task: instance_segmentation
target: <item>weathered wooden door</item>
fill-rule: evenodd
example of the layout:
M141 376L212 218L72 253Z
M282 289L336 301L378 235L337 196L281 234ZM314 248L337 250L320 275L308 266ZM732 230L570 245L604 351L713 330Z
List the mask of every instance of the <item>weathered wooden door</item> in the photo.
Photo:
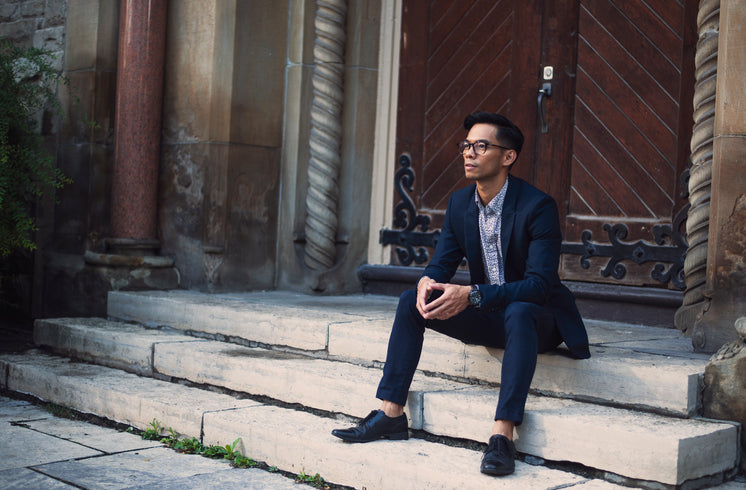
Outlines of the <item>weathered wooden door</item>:
M463 117L477 108L504 113L523 129L527 141L513 173L551 194L558 202L562 216L565 241L562 269L563 279L663 285L650 275L656 264L682 252L666 234L655 244L654 227L669 226L685 202L680 196L679 178L687 165L693 84L696 0L528 0L405 0L402 18L402 40L396 154L409 157L415 181L410 194L418 214L431 217L430 229L439 229L450 192L467 185L455 146L463 134Z

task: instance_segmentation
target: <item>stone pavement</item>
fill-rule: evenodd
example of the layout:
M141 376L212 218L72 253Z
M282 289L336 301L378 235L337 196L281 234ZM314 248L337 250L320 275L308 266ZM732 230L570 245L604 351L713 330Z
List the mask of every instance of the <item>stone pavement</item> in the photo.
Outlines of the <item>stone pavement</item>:
M140 489L149 488L170 489L210 488L233 489L267 489L278 490L307 488L282 475L258 469L233 468L226 461L210 459L199 455L181 454L155 441L147 441L137 435L77 420L57 417L41 407L29 402L0 396L0 489L62 489L67 488L104 489Z

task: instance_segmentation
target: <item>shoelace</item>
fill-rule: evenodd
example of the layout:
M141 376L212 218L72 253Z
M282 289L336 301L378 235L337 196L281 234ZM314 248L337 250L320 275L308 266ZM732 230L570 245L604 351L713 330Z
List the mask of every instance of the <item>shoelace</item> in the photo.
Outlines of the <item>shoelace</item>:
M487 449L486 449L485 453L491 452L493 450L499 450L502 448L499 446L504 446L505 451L515 457L512 447L508 440L504 438L490 438Z

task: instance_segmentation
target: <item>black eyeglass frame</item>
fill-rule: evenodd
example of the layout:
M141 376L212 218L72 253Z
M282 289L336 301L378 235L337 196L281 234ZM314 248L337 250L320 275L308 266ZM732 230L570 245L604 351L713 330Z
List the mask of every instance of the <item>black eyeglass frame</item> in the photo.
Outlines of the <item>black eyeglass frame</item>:
M473 148L476 155L482 155L486 153L488 147L497 147L506 150L511 150L513 149L497 144L493 144L486 140L479 140L472 142L466 141L468 140L464 140L456 144L460 155L462 155L471 148ZM480 152L477 148L477 144L484 144L484 150Z

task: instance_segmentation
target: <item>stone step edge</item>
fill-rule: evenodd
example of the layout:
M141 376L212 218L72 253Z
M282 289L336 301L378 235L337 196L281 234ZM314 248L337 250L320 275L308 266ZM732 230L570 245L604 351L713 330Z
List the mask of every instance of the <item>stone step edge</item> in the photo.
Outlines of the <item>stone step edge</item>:
M480 452L414 439L408 441L352 445L336 440L328 432L340 422L284 408L269 406L250 400L238 400L229 396L100 367L36 353L33 359L17 355L0 355L0 388L25 394L145 430L154 419L183 436L199 438L203 444L226 445L241 437L243 452L254 459L264 461L290 472L318 472L326 479L340 484L384 488L396 486L400 488L479 488L495 481L478 472ZM547 483L543 488L563 488L597 482L574 474L538 466L532 466L518 461L516 473L503 481L512 485L536 485L541 478ZM370 462L379 458L384 461L381 472L371 471ZM277 424L284 417L290 417L291 423ZM465 463L462 470L454 472L459 463ZM617 488L604 482L603 488ZM410 463L402 468L402 461Z
M530 396L527 405L526 422L518 430L517 446L520 451L552 460L567 460L640 480L659 481L671 485L732 469L737 463L738 430L734 425L694 419L669 418L658 415L547 397ZM330 361L306 359L279 359L268 362L254 355L262 349L234 348L228 354L219 341L204 341L185 345L169 343L156 345L156 365L160 373L203 385L221 385L240 392L249 392L328 411L360 416L379 405L372 395L380 376L380 370L346 365L332 367ZM477 386L419 380L413 385L408 402L411 426L435 435L484 442L488 436L499 390ZM182 355L189 359L200 359L199 364L181 362ZM700 457L700 448L707 448L708 457ZM698 463L684 466L680 462L690 460ZM583 439L582 445L567 442ZM248 378L239 373L255 373ZM575 431L582 426L582 437Z
M610 371L618 371L618 360L599 358L583 361L564 359L561 355L541 355L531 389L536 393L563 398L570 398L592 403L631 408L649 412L688 418L699 413L699 387L702 375L681 373L677 370L655 370L659 381L652 385L635 381L641 374L634 371L652 369L631 361L622 375ZM495 379L489 379L487 371L500 373L501 358L492 356L485 347L465 345L434 332L426 332L426 342L418 371L471 384L487 382L497 384ZM107 365L145 374L152 371L152 344L144 354L128 348L128 335L137 327L145 336L170 335L173 341L197 340L205 337L185 334L181 331L163 330L124 321L82 318L36 320L34 334L37 344L46 346L69 344L71 340L58 332L56 325L66 329L75 324L94 329L97 322L105 322L109 330L126 329L117 348L116 361L106 361ZM261 344L250 344L276 351L288 352L369 367L380 367L383 363L374 361L356 361L348 356L333 354L322 356L293 349L287 350ZM454 347L471 363L473 376L465 376L466 373L438 372L439 367L447 365L452 356ZM91 361L96 359L96 340L84 341L84 347L88 348ZM577 369L577 362L592 362L604 370L596 373L593 368ZM69 345L61 353L75 356L81 354L81 348ZM633 372L628 379L623 377L629 371Z
M367 397L350 397L346 392L341 394L334 391L338 380L347 379L339 369L355 370L358 378L366 378L373 390L372 379L379 377L379 370L373 369L376 375L362 376L360 371L369 369L351 365L337 368L331 388L328 383L300 382L295 384L314 386L312 392L323 391L322 399L310 397L289 399L280 397L285 385L271 383L272 390L262 383L262 368L242 359L254 359L250 353L260 350L256 348L236 347L230 356L230 362L215 362L215 358L225 358L221 351L224 345L220 342L191 339L186 340L189 345L181 346L183 337L148 331L147 339L160 338L174 341L156 343L153 353L153 362L159 374L200 385L213 386L256 395L267 396L285 403L296 403L324 411L346 413L352 416L361 416L376 405L360 400ZM447 410L451 403L444 403L442 408L432 407L433 403L424 404L424 400L437 400L438 396L444 396L478 390L478 386L458 384L448 387L446 381L442 381L443 386L420 387L412 391L408 406L412 428L418 429L424 426L425 430L434 434L478 441L482 441L484 428L468 412L465 416L466 425L434 420L423 417L423 413L436 414ZM523 452L555 460L568 460L606 470L611 470L631 478L641 478L649 475L620 468L612 458L607 458L612 464L589 464L599 461L596 453L604 454L604 445L591 445L573 453L563 452L562 445L555 440L562 437L572 438L572 433L539 430L531 432L531 437L524 442L519 430L518 448ZM532 406L537 405L536 397L530 397L527 418L534 421L525 425L547 426L545 419L552 420L552 411L577 411L584 403L566 400L556 401L553 410L546 402L540 403L541 407L537 415L531 414ZM666 434L674 427L668 424L661 432L655 429L665 423L675 424L675 420L666 423L662 417L643 414L638 414L639 424L649 420L648 430L638 431L636 438L647 436L657 445L673 446L673 441L666 440ZM603 412L609 420L605 425L610 431L623 432L626 425L623 420L630 417L630 410L598 407L590 408L591 412ZM671 473L680 471L675 461L661 467L658 478L672 484L677 483ZM487 421L494 409L495 391L483 397L490 400L476 405L484 405L483 410L477 410ZM251 378L255 383L250 386L243 381L244 377L231 378L229 364L242 372L253 372L257 374ZM181 351L189 359L199 357L202 361L196 372L190 364L184 365L179 361ZM708 434L700 433L701 441L721 440L718 427L713 426ZM646 448L635 446L633 441L627 441L625 447L636 448L626 452L636 453ZM212 370L220 371L219 381L209 375ZM549 445L532 443L538 438L550 441ZM319 359L307 359L307 362L320 363L332 362ZM633 466L643 466L644 461L637 461ZM626 455L626 460L634 459L635 454ZM655 457L663 461L667 455L663 454ZM158 356L158 350L165 350L166 354ZM613 423L615 417L623 421L618 424ZM281 372L272 380L284 377ZM73 336L68 333L63 336L68 339ZM286 390L297 394L295 388ZM292 363L296 360L277 360Z

